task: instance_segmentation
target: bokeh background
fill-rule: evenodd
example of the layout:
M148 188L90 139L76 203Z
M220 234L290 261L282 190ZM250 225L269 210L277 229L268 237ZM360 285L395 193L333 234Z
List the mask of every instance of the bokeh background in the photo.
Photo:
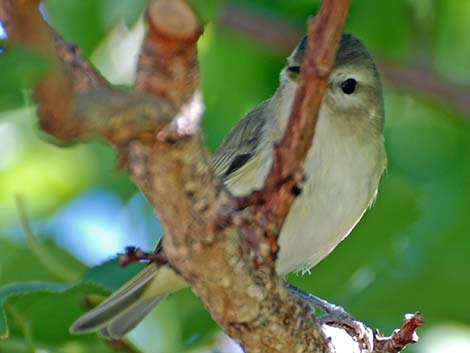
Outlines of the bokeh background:
M355 0L345 29L363 40L377 59L384 74L386 117L385 132L389 163L375 204L346 241L307 275L290 275L292 283L342 306L372 327L380 328L387 334L400 325L404 312L423 311L426 319L419 344L408 348L411 353L470 353L470 0ZM5 31L0 27L0 210L0 338L0 352L22 352L107 353L116 351L151 353L209 352L217 345L225 353L234 353L238 349L222 336L198 299L188 289L176 294L163 303L122 342L107 343L95 335L70 336L67 329L74 319L137 271L139 264L122 270L112 258L128 244L151 250L161 235L161 227L147 201L131 181L126 171L116 171L116 153L101 141L88 141L65 146L58 145L38 129L34 101L30 89L47 69L47 63L29 49L9 46ZM320 2L311 0L192 1L205 24L205 32L198 45L205 105L204 134L212 151L238 119L258 103L270 96L278 85L278 73L288 54L304 30L307 17L317 11ZM131 86L140 42L144 33L142 16L145 0L45 0L41 9L48 21L70 41L76 43L109 80L117 85Z

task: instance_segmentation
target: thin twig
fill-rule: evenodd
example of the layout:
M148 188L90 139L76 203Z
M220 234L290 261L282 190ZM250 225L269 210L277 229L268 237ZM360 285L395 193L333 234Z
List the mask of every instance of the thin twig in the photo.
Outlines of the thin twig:
M156 263L160 265L164 265L168 263L168 260L163 252L159 246L156 251L151 253L142 251L141 249L131 246L127 246L124 254L119 255L119 264L124 267L125 267L133 263L140 262L152 262Z
M241 204L245 206L249 204L261 204L260 213L267 215L275 214L278 221L283 221L296 195L295 185L303 179L301 171L307 153L312 145L318 111L327 85L329 74L334 62L334 58L342 31L350 6L350 0L325 1L315 19L309 21L307 53L301 70L302 74L299 86L296 95L286 131L282 140L275 149L275 156L272 169L265 182L264 188L260 191L254 193L247 198L241 200Z
M404 318L402 328L394 330L391 336L386 337L381 333L377 331L374 337L374 353L397 353L403 350L407 346L405 345L416 343L418 340L416 329L424 325L424 318L423 313L417 312L414 314L406 314Z
M193 55L196 51L199 23L195 26L173 26L183 19L188 19L185 6L179 6L183 1L153 0L147 13L147 19L152 29L146 43L153 49L143 55L139 64L138 92L131 95L106 88L77 96L73 78L67 76L58 64L37 90L41 121L51 134L67 139L96 135L105 137L124 154L133 179L150 200L158 214L165 230L163 245L170 266L178 272L201 298L214 318L227 333L243 344L247 352L310 352L327 351L330 344L308 306L287 290L283 280L276 275L274 265L277 249L277 234L295 196L295 186L302 176L300 172L305 155L312 143L316 116L348 9L351 0L325 0L314 24L309 25L309 45L298 92L286 134L276 150L274 166L265 188L255 199L254 205L259 215L267 215L266 229L245 224L238 225L229 221L221 225L218 215L222 207L226 213L235 203L212 172L209 155L198 131L189 137L175 141L157 139L158 132L176 116L179 109L193 95L198 84L198 67ZM52 39L37 10L38 0L1 0L0 5L0 17L5 17L2 4L8 4L7 19L17 41L41 50L58 62ZM201 111L181 120L197 126ZM163 77L167 73L165 84L145 82L145 78ZM254 267L253 240L259 244L258 263ZM151 56L168 54L163 61ZM142 91L150 93L153 97L143 97ZM180 51L189 55L179 56Z

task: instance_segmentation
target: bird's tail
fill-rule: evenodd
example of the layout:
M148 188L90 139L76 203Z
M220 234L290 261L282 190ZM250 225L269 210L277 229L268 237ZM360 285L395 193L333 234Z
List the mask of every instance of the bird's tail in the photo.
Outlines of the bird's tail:
M74 322L70 329L70 333L77 333L98 332L103 336L110 339L116 339L122 337L131 330L161 301L168 295L186 286L185 282L172 270L167 267L160 267L154 263L150 263L149 265L129 281L98 306L87 313Z

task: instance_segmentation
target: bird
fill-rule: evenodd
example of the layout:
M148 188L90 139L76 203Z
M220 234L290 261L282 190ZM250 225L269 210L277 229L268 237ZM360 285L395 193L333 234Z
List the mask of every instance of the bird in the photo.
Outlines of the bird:
M303 167L305 178L301 186L301 192L294 201L283 225L278 240L279 250L275 265L276 273L281 277L293 272L306 272L329 254L352 230L375 199L379 185L387 163L384 139L384 108L381 77L373 58L364 44L352 34L342 34L329 77L328 84L319 109L315 135ZM273 163L275 144L281 140L286 130L292 106L300 79L302 65L306 52L308 40L305 35L294 49L280 73L279 85L272 97L257 105L231 130L214 154L212 161L213 170L233 195L241 197L261 189ZM166 296L189 285L169 267L150 263L138 274L99 305L85 314L72 324L70 331L76 333L96 332L109 339L121 338L132 329Z

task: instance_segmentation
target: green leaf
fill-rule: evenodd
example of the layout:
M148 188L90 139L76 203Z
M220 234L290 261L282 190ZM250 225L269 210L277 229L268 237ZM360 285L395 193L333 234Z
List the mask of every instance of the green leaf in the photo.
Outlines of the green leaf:
M27 90L33 87L46 72L49 66L48 60L34 50L17 46L8 46L4 51L0 53L0 70L1 74L0 85L0 111L4 110L17 108L24 105L27 100Z
M102 286L105 288L113 291L117 289L144 268L145 264L139 263L132 264L125 267L120 266L117 258L105 262L102 264L94 267L84 274L83 281L93 282Z
M32 254L30 249L24 243L0 237L0 247L2 254L0 257L0 285L10 284L14 282L34 281L49 282L54 282L59 281L58 277L47 270L39 260Z
M18 46L8 46L0 56L0 71L2 74L2 78L0 81L0 94L15 90L19 90L32 87L47 71L49 64L48 60L42 55L35 50Z
M190 0L190 4L192 8L199 18L201 22L205 25L209 23L217 14L218 9L219 10L221 2L220 0L205 0L207 1Z
M273 93L278 83L278 73L284 62L284 58L275 56L266 48L239 35L218 29L214 30L209 26L203 39L199 44L200 48L200 58L202 85L205 93L205 100L206 110L203 122L209 146L213 148L221 142L221 138L229 131L242 116ZM225 68L222 75L214 67Z
M239 0L238 2L248 9L252 9L252 12L258 12L262 14L267 11L269 11L271 16L275 19L279 17L281 21L286 19L295 22L304 26L306 22L306 18L317 12L318 9L321 2L320 0L297 0L293 1L277 0Z
M146 4L146 0L100 0L101 4L100 9L102 13L107 15L103 17L107 26L108 30L116 24L119 20L123 20L128 27L132 27L136 22L141 14L142 14Z
M194 349L202 346L213 340L215 333L220 331L220 329L204 306L199 298L190 290L182 290L169 299L175 301L174 306L182 327L181 338L186 348Z
M437 2L437 11L436 19L437 23L434 30L435 34L433 42L433 58L435 66L440 72L449 78L463 84L470 84L470 72L469 68L470 46L470 29L469 25L470 1L452 0Z
M68 40L78 44L86 56L89 57L95 49L119 20L123 20L129 25L133 25L141 14L146 2L145 0L70 0L66 1L60 0L46 0L45 3L48 18L56 30L57 30Z
M362 40L373 53L379 53L388 57L401 57L408 52L410 39L412 31L410 16L410 10L406 1L401 0L387 1L363 0L358 2L353 2L345 31L353 34Z
M28 282L24 283L18 283L10 285L0 288L0 339L4 339L8 338L9 334L9 329L6 315L5 311L4 306L8 299L15 296L24 295L31 293L38 292L48 293L59 292L70 288L70 286L66 284L58 283L34 282Z
M18 108L24 105L25 105L25 100L24 93L19 90L14 90L16 91L5 92L7 91L0 92L0 111L4 111L11 110ZM4 114L0 114L0 121L2 118L7 116Z
M102 295L108 293L101 286L91 283L80 283L74 286L62 283L40 282L20 282L0 288L0 338L4 339L10 336L22 336L32 341L55 343L63 342L72 339L68 329L72 322L85 312L83 304L85 296L98 294Z

